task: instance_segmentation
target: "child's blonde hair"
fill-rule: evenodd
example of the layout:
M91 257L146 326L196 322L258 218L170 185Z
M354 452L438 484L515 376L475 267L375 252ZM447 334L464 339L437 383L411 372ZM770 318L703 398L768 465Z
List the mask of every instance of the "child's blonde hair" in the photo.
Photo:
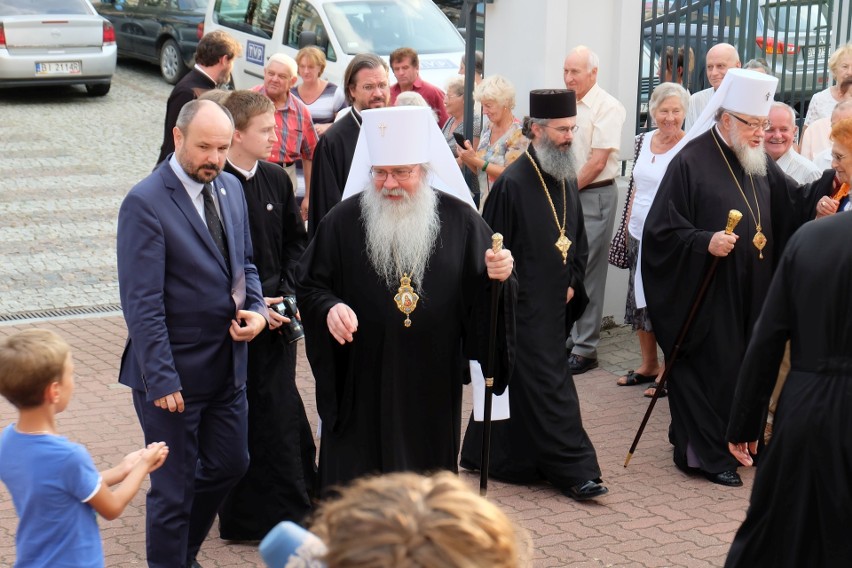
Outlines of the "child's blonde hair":
M65 364L71 347L57 334L47 329L29 329L5 338L0 344L0 393L17 408L32 408L41 405L44 400L44 391L51 383L61 381Z

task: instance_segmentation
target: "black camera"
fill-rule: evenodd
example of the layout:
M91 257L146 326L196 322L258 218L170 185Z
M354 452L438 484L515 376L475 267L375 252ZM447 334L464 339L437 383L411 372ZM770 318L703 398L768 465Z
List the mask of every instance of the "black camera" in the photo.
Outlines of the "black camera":
M278 314L290 319L290 323L281 325L278 329L288 343L293 343L304 338L304 329L300 322L296 317L298 309L295 297L289 296L285 296L282 302L269 306L269 309L274 311Z

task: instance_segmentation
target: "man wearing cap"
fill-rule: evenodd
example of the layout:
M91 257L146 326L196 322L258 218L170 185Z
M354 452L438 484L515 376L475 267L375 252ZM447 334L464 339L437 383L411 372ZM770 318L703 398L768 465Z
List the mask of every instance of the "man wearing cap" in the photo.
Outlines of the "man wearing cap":
M738 486L743 483L736 472L737 462L727 451L725 436L737 375L756 319L763 304L775 264L789 236L803 223L814 216L817 199L831 191L833 171L810 185L797 186L764 152L764 140L777 79L754 71L730 69L713 99L716 124L694 138L673 158L646 219L641 252L644 293L658 340L671 368L669 392L672 423L670 431L675 463L682 471L700 473L716 484ZM693 305L693 300L710 266L716 264L716 273L695 316L676 362L669 361L676 338ZM730 236L724 230L730 209L742 211L742 219Z
M509 250L491 251L492 231L476 211L460 171L432 115L427 107L406 106L362 111L363 122L343 198L325 217L299 264L297 289L306 336L306 350L316 382L317 405L322 424L319 472L322 489L368 474L396 471L456 470L460 438L462 386L467 358L485 362L493 280L503 281L497 325L500 337L497 361L501 370L495 392L503 391L511 366L509 354L513 336L512 315L517 283L512 271L513 259Z
M588 303L583 284L588 248L577 188L577 178L571 146L576 125L576 100L574 90L543 90L530 92L530 116L525 118L522 133L533 141L525 154L513 162L497 180L485 205L483 217L493 229L503 234L506 245L524 254L524 262L518 264L517 275L521 295L516 309L517 351L509 399L510 419L492 423L490 474L499 479L526 484L547 480L568 496L578 500L592 499L608 492L600 483L600 470L593 445L582 425L578 396L563 347L572 325ZM471 420L464 442L461 465L473 469L480 469L482 431L480 424Z
M351 105L348 111L331 126L320 139L315 149L312 180L301 206L302 216L308 220L308 236L312 238L319 223L328 211L340 201L352 161L361 126L361 110L386 107L389 103L388 67L382 58L374 54L367 53L355 55L345 70L344 81L347 100Z

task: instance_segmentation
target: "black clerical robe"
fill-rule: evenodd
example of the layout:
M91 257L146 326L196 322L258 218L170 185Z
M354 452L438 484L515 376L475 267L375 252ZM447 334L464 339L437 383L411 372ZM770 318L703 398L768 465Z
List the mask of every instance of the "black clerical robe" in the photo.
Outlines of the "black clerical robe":
M193 68L175 85L167 101L163 139L160 152L157 161L157 165L175 150L173 131L180 111L186 103L196 99L203 93L216 87L216 83L204 73L197 68Z
M462 385L467 375L468 359L486 360L492 284L485 269L484 254L491 245L492 231L472 207L454 197L438 192L438 207L441 229L420 289L414 289L421 296L407 328L403 323L405 316L393 301L398 288L382 282L368 259L359 196L344 200L326 216L300 262L297 288L306 332L306 349L316 382L317 407L322 421L319 473L323 489L367 474L403 471L457 470L461 422ZM510 375L514 333L512 308L516 299L516 280L514 275L503 283L498 322L500 381L494 388L501 393ZM353 342L340 346L329 333L326 320L329 309L341 301L350 307L359 319Z
M309 238L313 238L319 223L332 207L340 202L349 172L360 130L361 117L353 107L349 112L335 123L320 137L315 149L312 164L311 186L309 194L308 231Z
M250 465L247 473L231 492L220 510L220 532L223 538L235 540L260 540L281 520L301 521L311 509L311 499L316 479L315 456L316 450L310 425L295 380L296 344L286 344L279 331L266 328L248 344L248 375L246 387L249 410L248 444ZM306 233L293 193L290 178L280 166L260 160L254 176L248 179L228 162L224 170L235 175L243 185L248 210L254 262L257 267L265 297L293 295L295 266L305 248Z
M670 440L674 445L674 461L683 471L695 467L710 474L737 469L737 461L728 453L725 436L736 379L751 332L765 298L778 255L794 230L814 214L817 199L831 190L833 174L831 170L815 183L801 187L779 169L771 159L767 161L767 176L746 176L736 156L714 127L685 146L670 164L646 218L642 242L642 270L645 293L654 331L667 361L702 280L715 258L707 250L713 233L725 228L729 210L736 209L744 215L734 231L740 237L730 255L719 260L714 277L669 376L671 417ZM767 241L761 259L757 248L753 245L758 220Z
M530 483L545 478L562 490L600 476L595 450L582 424L578 397L566 356L565 343L574 321L580 316L588 301L583 285L588 249L581 206L575 179L567 180L564 200L562 184L547 173L542 173L553 203L551 207L530 157L522 156L506 169L493 186L484 208L483 217L495 231L500 232L516 260L519 294L516 312L517 350L512 382L509 391L510 419L492 422L489 474L495 478L518 483ZM461 466L479 470L481 463L482 424L471 419L464 439ZM566 263L555 244L560 234L554 214L554 208L561 226L564 220L567 237L572 241ZM575 289L575 298L566 304L568 287ZM528 150L534 159L534 148Z
M732 408L726 440L737 443L755 441L762 435L764 417L787 339L791 341L791 369L777 405L771 442L762 449L747 517L735 536L725 567L750 567L796 568L804 566L852 566L852 539L848 538L852 505L852 352L852 247L852 213L846 212L809 223L792 237L776 272L742 364Z

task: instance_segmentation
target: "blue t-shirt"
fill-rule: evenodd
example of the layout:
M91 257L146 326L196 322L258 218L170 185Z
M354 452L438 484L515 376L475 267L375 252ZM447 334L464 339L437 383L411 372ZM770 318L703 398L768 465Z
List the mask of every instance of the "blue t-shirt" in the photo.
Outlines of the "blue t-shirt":
M24 434L16 431L13 424L6 427L0 436L0 478L9 490L19 519L16 537L16 568L66 567L71 568L103 568L104 556L95 512L87 502L99 491L102 479L86 449L62 436L47 434Z

